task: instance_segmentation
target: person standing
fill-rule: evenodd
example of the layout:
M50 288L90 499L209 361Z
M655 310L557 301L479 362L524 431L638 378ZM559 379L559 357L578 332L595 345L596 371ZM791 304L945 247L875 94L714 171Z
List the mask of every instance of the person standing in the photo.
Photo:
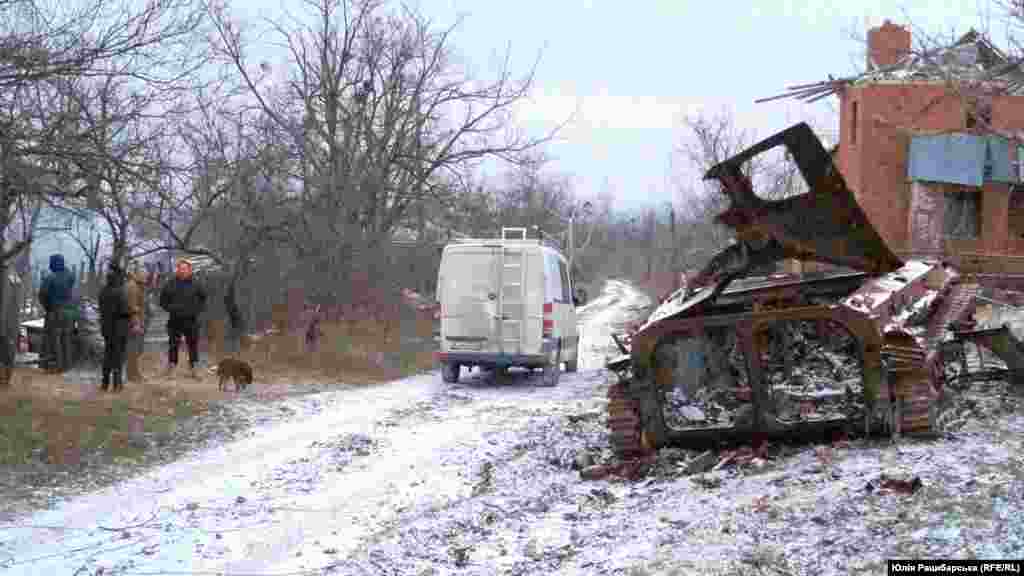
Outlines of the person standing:
M102 370L101 390L106 391L112 386L114 391L119 391L123 388L122 375L122 368L125 358L125 351L131 314L125 288L125 272L116 264L111 264L105 284L99 295L99 307L101 332L104 340L104 352Z
M146 319L146 290L147 282L146 273L137 263L129 272L125 280L124 289L130 314L128 332L126 354L126 377L129 382L142 382L143 378L139 362L143 351Z
M160 295L160 305L169 315L167 326L169 341L167 376L172 375L177 365L179 340L183 335L188 348L191 377L197 378L196 366L198 362L198 337L199 327L198 318L205 309L207 296L205 289L198 281L194 280L191 263L181 258L177 263L174 277L164 285Z
M58 253L50 256L49 265L50 274L42 281L37 297L45 313L44 330L47 341L48 353L51 357L53 369L57 372L64 372L70 368L72 361L72 348L71 337L74 317L73 302L74 276L66 269L63 255Z

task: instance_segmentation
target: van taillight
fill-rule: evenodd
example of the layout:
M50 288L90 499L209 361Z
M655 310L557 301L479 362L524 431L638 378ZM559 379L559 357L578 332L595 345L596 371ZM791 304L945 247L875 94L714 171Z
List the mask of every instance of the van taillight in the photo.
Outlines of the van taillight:
M552 335L554 321L551 317L553 311L553 303L545 303L543 306L543 336L547 337Z

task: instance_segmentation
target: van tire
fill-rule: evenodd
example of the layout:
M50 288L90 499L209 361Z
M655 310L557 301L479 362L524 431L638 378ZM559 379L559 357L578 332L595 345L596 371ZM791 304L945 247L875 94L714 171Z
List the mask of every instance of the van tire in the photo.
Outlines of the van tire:
M555 387L558 382L561 370L561 347L560 344L556 351L554 359L544 366L541 377L540 386L549 387Z
M461 368L459 364L444 362L441 367L443 382L451 384L457 383L460 375Z
M577 355L570 360L566 360L566 373L573 373L577 372L578 368L578 352Z
M578 371L579 349L580 337L577 335L575 339L574 348L573 346L574 353L572 358L566 360L566 372L570 373L574 373Z
M502 385L506 384L509 374L509 366L498 366L494 368L494 377L496 385Z

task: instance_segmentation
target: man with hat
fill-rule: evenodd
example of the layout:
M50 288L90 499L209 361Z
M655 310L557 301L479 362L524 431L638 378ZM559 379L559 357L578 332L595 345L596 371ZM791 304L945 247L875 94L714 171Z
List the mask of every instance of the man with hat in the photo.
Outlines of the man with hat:
M205 309L207 297L205 289L193 277L192 264L183 258L178 260L175 271L175 277L169 280L162 288L159 304L169 315L167 327L169 339L167 375L171 376L177 364L179 339L184 336L188 349L191 377L197 378L196 366L198 361L198 337L199 327L198 318Z

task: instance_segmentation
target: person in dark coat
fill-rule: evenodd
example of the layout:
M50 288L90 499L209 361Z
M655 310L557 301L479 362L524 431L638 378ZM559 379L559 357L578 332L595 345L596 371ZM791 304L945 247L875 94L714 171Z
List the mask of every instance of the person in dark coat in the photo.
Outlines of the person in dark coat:
M194 280L191 263L182 258L177 264L174 278L164 285L160 295L160 307L169 313L167 325L169 339L167 375L171 376L177 364L179 339L184 336L188 349L191 377L197 378L196 366L199 360L198 355L199 317L205 309L207 297L205 289L198 281Z
M125 361L125 354L130 324L131 312L127 295L125 291L125 273L117 264L111 264L105 285L100 292L98 300L99 306L101 333L105 342L102 370L101 390L106 391L113 383L113 391L122 390L122 367Z
M72 273L66 269L63 254L52 254L49 261L50 274L42 281L38 294L38 299L45 313L44 328L51 365L58 373L70 369L72 361L72 347L71 338L75 312L73 298L75 279Z

